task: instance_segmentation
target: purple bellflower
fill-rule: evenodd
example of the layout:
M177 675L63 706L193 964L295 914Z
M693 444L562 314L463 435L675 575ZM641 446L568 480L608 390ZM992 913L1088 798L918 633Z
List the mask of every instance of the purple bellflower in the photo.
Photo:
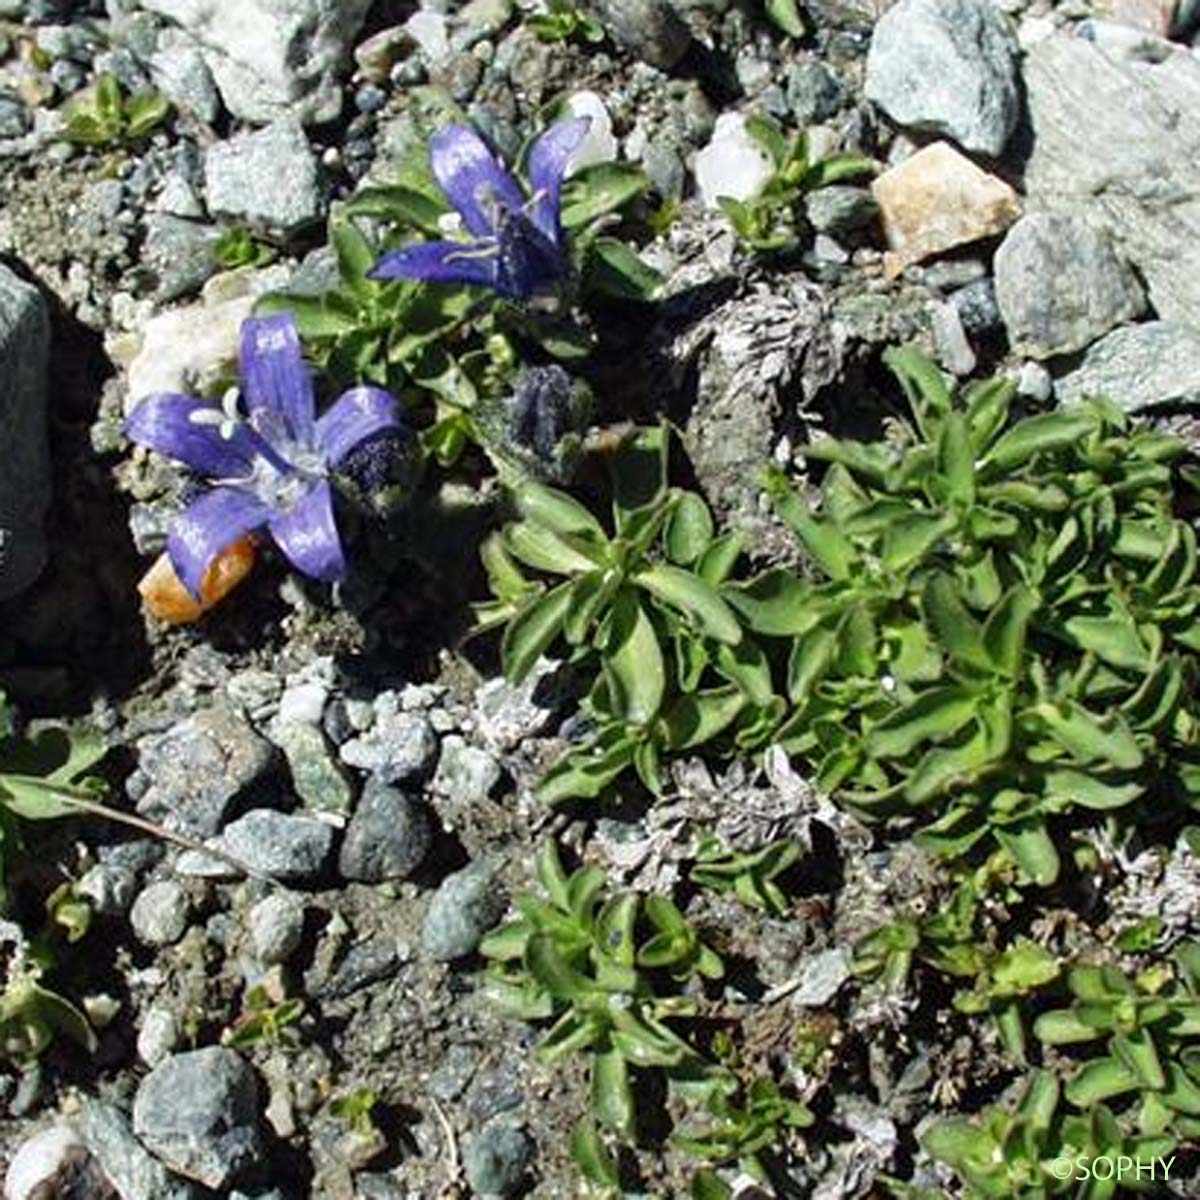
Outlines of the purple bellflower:
M294 567L305 575L331 583L345 578L346 564L334 517L329 472L365 441L401 426L394 397L378 388L358 387L346 392L322 417L316 417L313 381L303 358L295 320L287 313L243 322L240 351L240 388L231 388L220 405L174 392L152 395L141 402L126 420L125 433L133 440L182 463L210 480L212 485L178 516L169 531L167 550L175 571L189 592L196 598L208 567L219 554L252 531L265 528Z
M453 125L435 134L430 143L431 171L472 239L415 243L384 255L370 274L375 280L408 280L484 285L510 300L527 301L555 295L569 272L568 248L560 219L562 186L570 157L586 136L591 120L585 117L557 122L532 144L527 165L533 194L527 199L518 183L474 130L464 125Z

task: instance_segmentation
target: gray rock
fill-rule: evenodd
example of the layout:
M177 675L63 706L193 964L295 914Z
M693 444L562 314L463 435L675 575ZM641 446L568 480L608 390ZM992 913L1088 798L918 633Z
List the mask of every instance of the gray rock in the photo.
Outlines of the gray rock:
M501 753L513 749L526 739L536 736L544 730L554 712L552 678L557 670L557 664L543 658L520 685L513 685L502 676L494 677L480 686L475 696L475 716L479 734L492 749Z
M146 235L141 259L157 276L156 298L163 301L173 300L199 289L217 270L215 250L223 232L216 227L163 212L149 215L146 220Z
M249 812L226 827L220 839L220 848L260 872L282 881L297 882L310 881L320 876L325 868L333 849L334 831L327 822L312 817L288 814L269 809L257 809Z
M453 807L465 806L482 800L489 796L500 780L502 773L500 765L490 751L468 744L461 736L449 735L443 739L440 756L432 784L433 790L445 796Z
M410 877L423 863L432 845L433 827L426 805L401 791L373 779L367 784L346 830L339 857L339 871L344 878L371 884Z
M336 119L342 107L338 76L372 0L139 0L142 8L178 22L200 45L227 108L241 120L262 124L288 114L308 124Z
M786 77L786 91L787 103L796 122L802 126L825 120L838 111L845 97L845 89L836 75L822 62L814 61L801 63L788 69Z
M182 1031L177 1017L171 1009L162 1005L154 1005L145 1011L138 1033L136 1046L139 1058L147 1065L153 1067L166 1059L179 1043Z
M1055 391L1060 403L1069 404L1090 395L1106 397L1130 412L1167 403L1200 401L1200 330L1176 322L1154 321L1116 329L1092 345L1077 368L1057 380Z
M1013 351L1039 360L1080 350L1114 327L1141 314L1146 300L1132 271L1118 260L1106 235L1097 232L1072 216L1038 213L1023 217L1007 234L994 259L996 296Z
M805 199L805 210L808 220L816 230L836 237L854 233L876 223L879 218L879 207L869 190L846 185L833 185L813 191Z
M305 807L312 811L343 814L350 811L354 803L354 787L338 760L334 748L320 728L303 722L276 720L269 730L271 738L287 758L295 791Z
M341 999L363 988L394 976L403 962L397 945L379 937L353 945L328 977L318 982L315 978L310 982L306 977L306 987L323 999Z
M344 743L340 748L340 756L346 764L374 774L387 783L397 783L420 776L432 765L438 749L438 740L427 718L419 713L401 712L389 707L377 712L376 722L369 731Z
M422 946L427 955L437 961L448 962L472 953L488 931L496 925L504 913L506 898L496 874L496 864L488 858L479 858L462 870L447 877L440 885L431 902L424 921L422 933Z
M171 945L182 937L187 928L189 913L189 901L184 889L174 880L155 882L143 890L134 902L130 914L130 922L136 936L146 945L157 947Z
M42 522L51 497L50 467L47 434L47 399L46 370L50 332L47 308L38 291L0 264L0 601L15 595L29 585L42 570L47 556Z
M1147 288L1151 305L1162 319L1200 325L1200 127L1200 62L1194 54L1170 43L1143 36L1141 53L1122 54L1089 40L1057 34L1034 46L1025 60L1024 75L1033 140L1024 178L1030 209L1077 215L1110 238L1117 255L1134 266Z
M953 292L949 298L957 310L964 329L972 335L985 335L996 331L1004 324L997 301L994 282L989 276L973 281Z
M789 1000L793 1006L808 1007L820 1007L830 1003L851 974L851 954L845 947L835 947L807 957L799 964L802 981L800 987L790 995Z
M32 123L30 111L18 95L7 90L0 90L0 139L19 138L29 131Z
M303 936L304 910L302 902L295 896L281 892L274 892L256 903L250 911L248 921L255 957L264 967L284 963L299 946Z
M687 26L666 0L593 0L591 6L611 38L645 63L663 70L671 70L689 49L691 39Z
M149 64L152 79L156 88L180 109L209 124L217 120L221 112L221 102L214 79L200 48L184 35L176 40L170 40L151 56Z
M242 133L210 147L204 160L205 189L209 212L259 229L289 235L319 220L323 211L321 184L316 157L300 124L293 118L283 118L263 130Z
M253 1071L238 1054L227 1048L214 1046L173 1056L154 1068L139 1084L133 1106L133 1130L145 1146L172 1169L215 1190L236 1182L262 1157L263 1145L259 1129L257 1087Z
M172 1178L164 1166L141 1145L130 1129L127 1118L114 1106L83 1095L72 1124L122 1198L129 1197L138 1200L192 1200L196 1193L191 1185Z
M495 1124L485 1128L474 1137L466 1150L464 1162L468 1182L475 1195L490 1197L496 1196L505 1197L514 1194L519 1187L533 1157L533 1145L527 1134L521 1129L505 1124Z
M990 0L901 0L876 22L866 66L865 94L901 126L949 135L967 150L998 157L1017 123L1020 106L1016 64L1018 45L1003 16Z
M137 803L139 813L160 817L173 830L200 837L216 834L224 821L231 802L268 770L274 754L269 744L255 733L238 713L219 705L187 718L165 733L144 737L138 742L139 766L151 783Z

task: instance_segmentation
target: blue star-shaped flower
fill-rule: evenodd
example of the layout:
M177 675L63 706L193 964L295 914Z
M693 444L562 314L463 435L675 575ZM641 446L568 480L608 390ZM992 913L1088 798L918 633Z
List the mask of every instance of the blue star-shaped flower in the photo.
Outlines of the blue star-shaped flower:
M474 130L462 125L449 126L431 138L430 149L432 172L472 239L413 243L383 256L372 271L373 279L486 285L505 298L522 302L557 294L569 271L568 250L560 219L562 185L569 159L589 130L589 117L560 121L539 137L530 150L528 167L532 193L527 200L519 184Z

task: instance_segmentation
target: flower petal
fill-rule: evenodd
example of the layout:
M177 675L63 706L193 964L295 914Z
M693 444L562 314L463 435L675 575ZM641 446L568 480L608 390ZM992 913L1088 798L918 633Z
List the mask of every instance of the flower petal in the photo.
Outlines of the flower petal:
M494 232L497 203L512 209L520 209L526 201L517 183L479 135L467 125L453 125L434 134L430 141L431 168L438 183L471 232L479 238Z
M500 294L513 299L526 300L539 296L551 295L557 291L566 272L566 262L555 243L542 232L523 212L505 214L499 230L500 252L495 287Z
M533 220L540 230L557 245L560 239L561 231L559 219L563 179L571 156L584 140L593 120L585 116L557 122L538 138L530 150L528 166L533 195L530 211Z
M248 410L260 432L273 444L282 437L305 446L310 445L315 415L315 399L311 374L304 360L297 327L291 313L281 313L273 316L247 319L242 326L240 366L244 399Z
M294 567L306 576L327 582L335 582L345 578L346 564L333 513L332 494L329 483L319 481L289 511L272 519L268 527L274 539Z
M388 392L378 388L362 386L352 389L341 396L331 408L318 419L315 429L315 443L325 462L334 466L347 454L365 440L383 431L399 427L401 423L396 399Z
M497 247L487 244L437 241L412 244L384 255L370 272L370 278L377 280L407 279L428 282L494 285L499 253Z
M243 427L234 427L232 438L223 437L219 427L221 411L210 403L182 394L162 393L149 396L140 402L126 420L124 427L127 437L181 463L210 478L234 479L251 474L255 451ZM198 413L211 417L211 421L196 421L193 416Z
M218 487L202 495L188 506L174 521L168 535L167 550L176 573L193 598L200 598L200 585L210 565L216 556L250 532L266 524L272 514L270 508L251 493L228 487Z

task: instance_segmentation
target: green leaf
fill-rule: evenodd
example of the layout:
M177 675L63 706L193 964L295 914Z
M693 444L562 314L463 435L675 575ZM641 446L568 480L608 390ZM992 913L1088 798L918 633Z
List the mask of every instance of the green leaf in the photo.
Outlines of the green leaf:
M991 675L994 669L993 660L984 643L983 631L959 598L953 579L947 575L939 573L931 576L925 586L922 601L923 610L926 618L933 628L940 643L951 656L963 664L977 668Z
M979 692L962 685L947 685L927 690L906 706L891 713L874 727L866 737L865 750L873 758L902 758L927 741L943 741L965 725L975 715L980 699Z
M1037 598L1026 586L1018 584L1007 592L985 623L982 634L984 649L997 671L1009 679L1016 679L1020 673L1029 621L1038 606Z
M1104 811L1123 807L1139 797L1144 792L1144 785L1138 782L1119 784L1106 783L1087 773L1069 768L1058 768L1046 772L1045 793L1047 797L1081 805L1091 809Z
M911 346L889 348L883 355L884 361L900 383L907 396L925 436L929 439L938 420L951 412L952 399L943 374L936 364L926 355Z
M975 502L975 489L974 453L970 438L967 420L960 412L950 412L942 424L938 445L938 468L945 485L945 499L957 505L965 507Z
M647 190L649 183L645 173L637 166L627 163L608 162L593 165L577 173L564 188L561 222L565 230L573 231L618 210Z
M592 1121L584 1117L577 1123L573 1130L571 1140L571 1151L572 1157L581 1174L586 1181L597 1186L615 1188L619 1186L619 1175L617 1163L605 1145Z
M856 179L876 173L876 165L872 160L856 154L835 154L822 159L813 164L805 175L804 186L806 191L816 190L845 180Z
M137 140L147 135L163 122L171 111L171 104L165 97L156 91L151 90L138 93L132 96L125 105L124 114L126 126L124 135L131 140Z
M506 547L515 558L535 569L558 575L573 575L590 572L602 564L602 554L589 546L586 553L580 540L570 541L542 525L525 522L510 524L504 531Z
M990 478L1026 463L1039 453L1044 454L1071 447L1082 440L1097 427L1097 418L1089 411L1067 412L1060 411L1034 416L1021 421L997 440L980 463L979 472L982 478Z
M1076 702L1068 699L1057 705L1047 702L1036 705L1030 711L1039 718L1053 738L1080 761L1101 760L1121 769L1134 769L1142 765L1143 755L1134 737L1121 715L1115 712L1102 719L1097 718Z
M1060 866L1059 855L1042 819L1032 817L1002 826L995 826L993 831L997 839L1034 883L1038 886L1050 886L1058 877Z
M955 529L959 519L952 513L937 514L915 510L889 523L885 530L881 555L884 566L890 571L901 572L919 562L940 542Z
M1141 1088L1162 1089L1167 1082L1150 1030L1144 1028L1126 1033L1119 1030L1114 1033L1109 1045L1115 1056L1138 1078Z
M741 535L733 532L716 538L705 551L695 569L700 578L714 587L718 587L728 579L744 550L744 544Z
M588 509L566 493L533 481L524 481L515 490L514 496L519 512L528 520L556 534L592 539L602 544L608 540L602 525Z
M717 648L714 665L718 673L731 682L735 683L753 705L763 706L770 704L774 696L774 690L770 664L762 648L750 638L744 637L737 645L720 644Z
M1067 1100L1077 1107L1086 1109L1097 1103L1138 1089L1138 1077L1116 1058L1110 1057L1090 1061L1068 1081L1064 1093Z
M710 1168L701 1168L695 1172L692 1178L690 1190L691 1200L732 1200L734 1194L731 1188ZM778 3L780 0L768 0L768 3Z
M69 731L57 728L42 731L36 738L8 745L0 767L0 803L19 816L33 820L56 819L79 814L79 799L91 800L103 790L103 785L81 778L105 757L108 748L104 738L91 731Z
M616 299L648 303L656 298L664 281L659 272L643 261L634 250L618 239L600 236L591 245L584 269L584 284L585 290Z
M335 252L341 277L352 290L361 295L368 295L374 286L367 278L376 261L376 255L372 247L354 222L347 217L330 221L329 237L331 245Z
M736 685L680 696L669 705L663 717L664 736L668 746L675 750L685 750L707 743L724 731L734 722L747 704L746 695Z
M591 1105L593 1111L602 1125L625 1138L631 1138L635 1130L635 1112L633 1094L630 1085L626 1061L616 1050L610 1049L595 1054L592 1062Z
M793 644L788 667L788 694L793 704L801 708L808 699L813 689L827 673L833 664L838 648L838 638L834 632L825 628L817 628L796 639Z
M735 614L715 590L696 575L676 567L662 564L644 568L633 575L632 582L649 592L664 603L682 612L690 622L706 635L720 642L737 645L742 637L742 630Z
M1151 656L1138 634L1137 630L1127 615L1123 617L1098 617L1078 616L1068 619L1064 626L1067 635L1082 649L1095 654L1100 658L1116 667L1135 670L1143 674L1149 671L1152 665Z
M805 634L820 622L824 614L813 601L812 589L789 571L782 568L772 568L746 583L725 585L721 594L732 608L743 618L751 631L768 636L790 637Z
M697 561L711 545L714 535L714 523L708 507L700 496L688 491L681 496L673 509L664 531L664 549L671 561L682 566L689 566Z
M445 238L438 221L447 211L447 207L425 193L406 186L386 186L360 189L346 204L345 211L351 215L359 215L413 228L433 238Z
M1095 1041L1101 1036L1101 1030L1080 1020L1073 1009L1059 1009L1043 1013L1034 1021L1034 1032L1038 1039L1050 1046L1080 1044Z
M775 25L788 35L795 38L800 38L804 36L806 31L804 22L797 4L795 0L765 0L765 10L768 16Z
M633 763L636 745L632 737L626 736L619 726L611 735L602 735L580 749L567 754L546 773L537 787L535 794L541 802L552 805L575 799L594 799L603 792Z
M97 78L92 91L92 96L96 117L105 124L112 124L120 121L122 111L122 97L120 85L114 75L108 72L102 72Z
M657 716L665 692L665 670L662 653L652 624L632 591L624 591L618 597L608 622L608 634L604 652L604 667L613 713L632 725L644 726Z
M511 682L519 683L525 679L538 660L560 633L571 599L571 585L569 580L541 595L535 596L523 604L506 628L502 641L501 654L504 671Z

